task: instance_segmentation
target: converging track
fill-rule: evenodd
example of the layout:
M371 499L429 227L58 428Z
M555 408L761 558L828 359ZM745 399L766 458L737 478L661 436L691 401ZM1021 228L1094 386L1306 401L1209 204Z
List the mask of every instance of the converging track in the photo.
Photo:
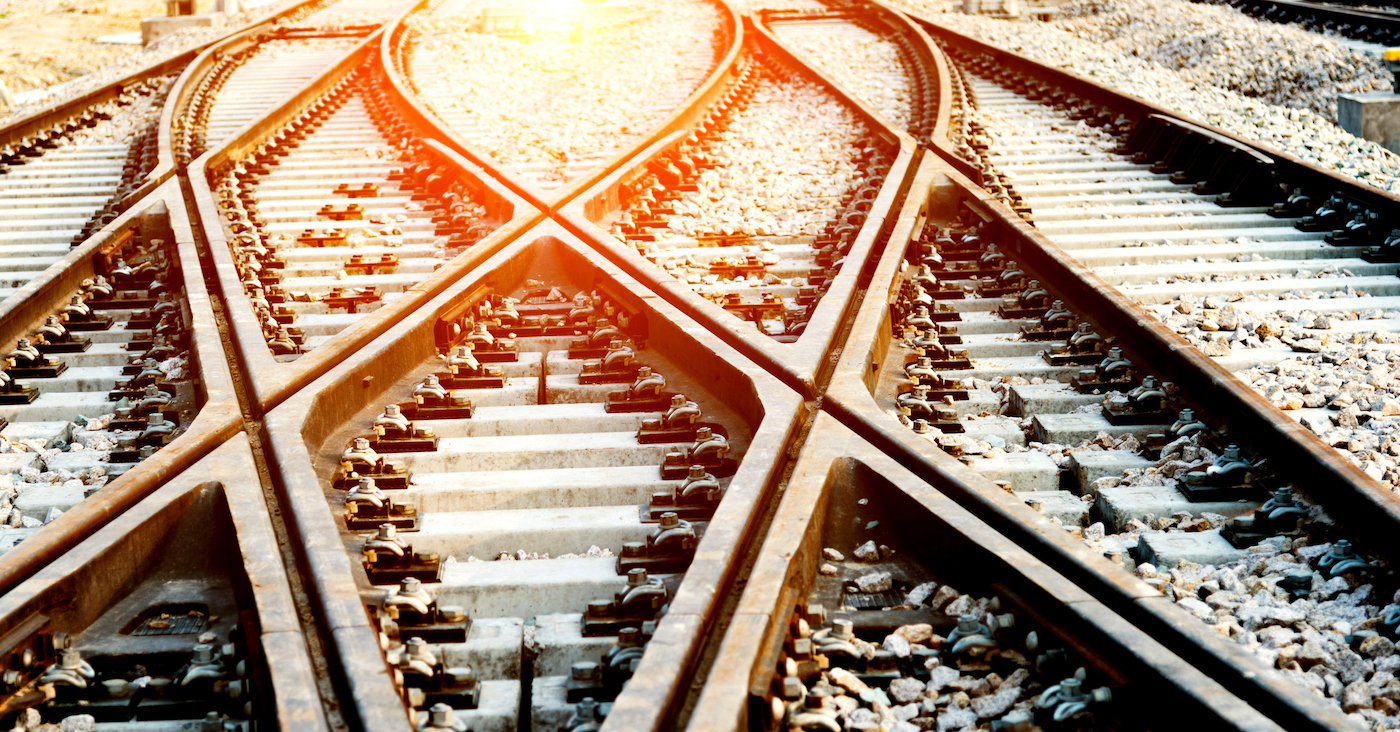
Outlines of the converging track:
M0 522L0 724L107 730L860 730L1159 730L1156 707L1195 727L1244 730L1400 728L1400 613L1391 537L1400 519L1400 390L1391 394L1399 318L1400 199L1229 133L873 2L738 9L720 0L506 9L465 2L383 4L310 0L0 131Z

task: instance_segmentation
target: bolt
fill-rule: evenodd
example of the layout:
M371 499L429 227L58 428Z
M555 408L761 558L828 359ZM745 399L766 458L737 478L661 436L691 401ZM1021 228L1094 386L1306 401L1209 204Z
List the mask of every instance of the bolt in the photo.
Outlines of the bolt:
M445 703L439 703L432 706L429 713L429 726L446 728L453 726L454 722L453 708Z
M636 646L641 645L641 633L639 629L635 627L628 627L620 630L617 645L620 647Z
M421 581L413 577L408 577L402 581L400 589L400 594L405 595L417 595L421 589Z
M702 427L697 429L696 436L697 442L702 442L710 439L713 435L712 429L708 427Z
M628 571L628 587L635 587L647 584L648 576L646 569L642 568L635 568Z
M957 623L957 630L962 634L971 634L976 633L980 630L977 615L967 614L959 616Z
M849 640L854 638L853 625L852 621L845 619L837 619L832 621L832 636L844 640Z
M661 515L660 520L660 526L664 529L672 528L679 525L679 519L677 514L673 512L666 512Z
M605 617L609 614L612 608L612 603L605 600L595 600L588 603L587 608L587 612L589 616L594 618Z
M464 622L467 618L465 607L453 605L451 606L439 606L439 614L443 622L448 623L459 623Z
M194 647L193 652L193 659L196 664L208 664L213 662L215 657L215 650L213 646L209 644L199 644Z
M598 663L592 662L577 662L572 665L570 675L572 680L579 681L595 681L601 677L601 669Z

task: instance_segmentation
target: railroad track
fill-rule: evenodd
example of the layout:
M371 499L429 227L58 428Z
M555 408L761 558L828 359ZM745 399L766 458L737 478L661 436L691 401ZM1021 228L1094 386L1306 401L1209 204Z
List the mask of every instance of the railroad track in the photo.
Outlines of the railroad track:
M54 722L86 712L103 728L212 728L639 729L948 728L996 722L1006 729L1147 728L1137 710L1164 700L1209 725L1241 729L1336 729L1395 716L1388 679L1396 632L1383 606L1394 586L1384 537L1398 514L1386 490L1387 410L1332 382L1308 335L1388 341L1390 197L877 6L759 15L748 25L724 5L692 3L524 29L490 16L460 38L444 29L466 17L455 3L384 9L346 0L301 6L150 79L179 75L141 157L75 248L0 303L0 344L38 333L72 349L50 313L85 328L80 300L105 303L100 274L123 292L112 325L52 363L14 362L16 407L2 406L13 490L0 536L0 629L10 641L3 711ZM514 47L548 60L579 29L578 76L621 43L639 73L559 95L559 70L530 65L523 95L483 61L461 117L450 110L463 57ZM652 74L661 22L684 16L689 35L668 39L671 68ZM109 400L125 370L148 371L168 385ZM104 410L125 421L151 411L149 434L113 432ZM1294 361L1299 352L1321 373L1309 390ZM531 109L506 135L503 112ZM130 596L83 582L108 576ZM611 92L631 105L603 115Z
M606 167L676 112L724 59L727 44L723 35L733 33L728 8L702 0L686 0L653 6L560 12L557 17L485 16L469 4L450 0L429 5L407 17L406 32L394 38L396 63L413 92L441 123L445 131L473 150L476 162L493 161L525 183L534 197L551 198L564 192L559 190ZM491 70L506 62L518 69L508 81ZM475 91L463 96L464 87Z
M1307 0L1269 0L1265 2L1253 2L1249 0L1222 0L1226 4L1254 17L1281 23L1297 23L1317 32L1329 32L1350 38L1383 45L1394 45L1400 41L1400 18L1382 8L1366 8L1348 7L1347 3L1311 2Z

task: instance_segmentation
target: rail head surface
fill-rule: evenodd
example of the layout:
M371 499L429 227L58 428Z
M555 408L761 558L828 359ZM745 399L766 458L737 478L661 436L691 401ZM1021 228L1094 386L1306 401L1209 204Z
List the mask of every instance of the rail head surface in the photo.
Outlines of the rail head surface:
M265 410L282 401L344 357L365 344L489 256L540 219L544 215L490 175L429 135L417 138L427 152L483 194L495 231L403 293L399 298L356 322L332 341L285 365L274 360L244 288L210 183L211 171L240 161L354 70L372 62L383 28L360 42L335 64L293 94L259 121L250 124L220 145L204 153L188 168L188 181L227 310L234 335L259 408Z
M647 347L695 369L687 374L745 420L752 435L744 458L652 643L634 679L615 704L606 729L661 730L686 689L698 659L704 634L714 627L715 618L744 553L756 539L762 510L772 497L790 442L805 417L805 407L799 396L738 354L558 226L546 221L511 244L373 341L267 415L268 440L280 466L276 479L311 576L310 585L325 623L334 630L350 688L354 689L361 724L379 730L374 721L399 727L406 723L404 708L389 680L356 577L361 571L351 565L324 490L326 453L339 455L340 447L326 442L355 415L378 408L387 393L437 353L434 329L484 285L508 292L527 277L536 258L563 266L573 280L612 283L608 291L648 315Z
M583 177L549 192L514 171L510 170L476 147L440 118L419 98L402 65L412 31L404 21L427 5L427 0L420 0L387 26L382 42L380 58L391 89L407 108L408 114L456 152L494 176L513 192L544 211L553 213L591 188L598 182L676 130L689 127L702 116L725 85L742 53L744 41L744 24L738 11L726 0L708 0L719 8L724 24L722 33L725 43L712 72L662 124L623 148L615 157Z
M806 603L832 535L849 533L835 523L861 495L864 510L880 513L910 540L894 548L917 558L943 583L965 592L1002 596L1014 610L1055 631L1092 669L1121 685L1114 692L1116 704L1163 703L1207 729L1268 730L1283 729L1074 585L1074 584L823 412L817 416L719 650L716 665L687 728L690 732L715 732L764 728L763 713L795 606Z
M1229 690L1287 729L1351 729L1350 723L1339 709L1309 694L1302 694L1234 642L1215 633L1150 587L1092 551L1024 503L898 423L874 400L874 372L882 366L892 335L889 305L894 301L908 242L928 220L940 223L955 220L959 207L970 207L994 223L998 246L1040 276L1041 281L1077 312L1088 314L1102 330L1120 335L1118 343L1135 362L1151 364L1154 371L1183 385L1180 392L1211 406L1212 411L1229 417L1234 429L1257 422L1270 427L1250 430L1250 443L1277 446L1279 459L1305 488L1314 475L1348 475L1322 484L1330 491L1322 503L1353 528L1349 503L1360 505L1358 520L1371 523L1378 533L1362 532L1362 536L1381 537L1397 502L1360 482L1346 483L1353 469L1322 444L1319 451L1307 446L1312 434L1290 435L1252 391L1087 271L1079 272L1051 242L989 194L940 161L928 157L921 178L927 198L911 194L901 214L901 228L888 247L871 284L869 304L858 316L823 405L847 427L1087 591L1103 604L1221 683Z
M241 428L241 417L228 361L214 318L210 298L198 264L193 232L175 181L170 181L85 243L34 283L23 299L7 301L0 319L5 344L25 333L62 305L93 272L93 260L122 231L132 229L172 234L179 255L192 328L191 368L201 376L204 400L193 423L175 440L48 524L0 557L0 589L10 588L132 506L231 437Z
M669 273L608 233L602 224L620 212L626 204L624 189L647 174L647 164L669 153L692 133L681 128L662 138L561 209L555 216L563 225L698 322L704 323L734 348L774 372L788 384L808 397L814 396L831 367L830 357L843 323L859 299L861 277L868 262L879 252L884 238L894 224L893 213L906 189L920 153L914 140L903 131L892 128L884 118L781 44L766 27L755 25L751 16L745 16L746 34L755 48L809 77L855 113L881 142L896 151L878 194L828 292L820 299L805 331L794 343L781 343L760 332L715 303L695 293ZM724 89L717 87L711 97L717 97Z

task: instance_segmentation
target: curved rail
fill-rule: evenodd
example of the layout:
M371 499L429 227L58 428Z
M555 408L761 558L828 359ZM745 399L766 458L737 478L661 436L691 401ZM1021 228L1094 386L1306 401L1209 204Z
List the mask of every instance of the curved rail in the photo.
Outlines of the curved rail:
M558 219L566 227L596 247L634 277L650 285L687 314L719 333L729 344L776 373L804 395L814 395L829 371L828 354L832 351L841 325L856 302L861 271L894 223L892 213L906 190L918 153L914 140L902 131L891 129L881 116L791 54L766 31L746 20L750 44L788 66L810 76L856 115L894 155L883 182L846 255L846 261L811 315L807 329L794 343L780 343L737 320L730 312L690 290L675 277L608 233L600 223L615 217L629 201L624 191L648 174L647 164L672 153L687 137L680 130L657 142L625 168L617 170L559 212Z
M724 20L723 36L726 44L714 70L665 122L626 148L605 165L555 191L546 192L519 174L506 168L478 149L434 114L418 97L405 77L402 64L409 29L403 24L408 16L422 8L428 0L422 0L388 26L383 37L380 57L391 87L408 110L406 114L432 131L434 136L471 162L489 172L512 191L543 211L553 213L665 137L694 123L713 102L728 79L732 78L744 41L744 26L737 11L725 0L712 0L721 10Z

